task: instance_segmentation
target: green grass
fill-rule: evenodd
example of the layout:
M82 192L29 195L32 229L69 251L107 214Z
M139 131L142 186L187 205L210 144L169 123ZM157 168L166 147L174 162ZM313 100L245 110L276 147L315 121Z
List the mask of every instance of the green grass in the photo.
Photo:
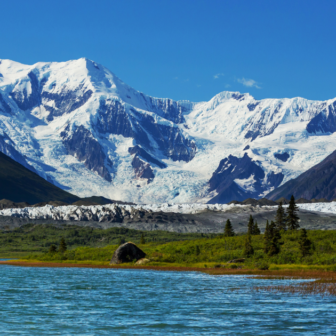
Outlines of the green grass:
M0 255L0 259L22 259L30 255L29 254L28 252L12 252L4 253L6 252L1 252ZM44 254L42 253L41 253L40 254ZM36 253L38 254L40 253Z
M73 225L61 225L57 226L51 225L40 225L28 224L11 231L0 231L0 255L4 254L23 253L31 253L36 252L43 253L47 252L51 244L58 245L63 236L69 249L73 249L77 247L104 247L108 245L115 245L119 243L120 239L127 241L132 241L137 244L140 242L140 238L143 233L146 242L162 243L181 240L189 240L193 239L215 237L216 235L199 234L195 233L188 234L184 234L162 231L141 231L124 228L96 229L89 227L81 227Z
M180 240L167 242L153 240L143 245L138 244L142 231L130 230L137 240L127 239L136 243L146 254L151 261L150 265L162 266L166 265L177 266L212 267L216 265L222 265L230 260L243 257L243 247L246 236L242 235L228 238L224 238L218 235L211 238L198 236L175 234L155 231L145 233L147 241L154 237L155 233L165 239L171 238L171 240ZM336 231L308 231L308 237L313 241L313 247L309 256L302 258L300 252L298 243L300 232L295 230L294 232L287 232L282 235L283 244L281 247L281 251L278 255L270 257L263 252L264 244L263 239L263 235L256 236L252 236L252 244L255 251L254 255L246 260L245 266L253 268L261 268L266 265L272 269L321 269L336 270ZM45 261L81 262L86 261L105 263L107 264L118 246L115 244L98 247L83 246L75 248L71 248L63 254L51 254L37 255L33 254L28 257L31 259Z

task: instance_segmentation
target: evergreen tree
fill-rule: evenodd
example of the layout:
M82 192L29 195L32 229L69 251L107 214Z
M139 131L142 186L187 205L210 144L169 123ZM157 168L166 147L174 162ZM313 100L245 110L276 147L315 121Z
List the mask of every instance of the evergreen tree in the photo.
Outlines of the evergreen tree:
M248 229L247 234L251 235L253 234L254 222L252 215L251 214L249 220L248 225Z
M67 250L67 246L63 237L62 237L60 241L59 247L58 251L61 253L63 253Z
M267 255L270 249L271 237L272 239L270 232L269 223L267 219L266 226L264 234L264 253Z
M200 247L197 245L196 244L195 251L196 255L198 256L200 253Z
M124 244L125 242L125 238L121 237L120 236L118 243L119 246Z
M289 205L287 209L287 218L286 223L289 230L296 230L300 227L299 222L299 218L297 214L298 210L298 206L296 204L294 196L292 195L290 200Z
M254 253L254 251L251 240L251 234L247 234L247 236L245 242L243 254L247 257L249 257L253 255Z
M299 241L300 249L302 257L303 257L307 256L311 254L311 248L312 244L311 240L309 240L307 235L307 231L303 228L301 231L301 233Z
M280 200L277 211L275 218L275 223L278 230L286 230L286 219L285 210L284 210L282 202Z
M272 221L269 227L269 234L270 238L269 241L268 254L269 256L273 256L279 253L280 251L280 244L281 237L280 232L277 228L275 223Z
M142 232L140 240L140 244L145 244L146 243L145 240L143 233Z
M53 244L51 245L50 245L49 249L49 253L52 254L56 253L57 251L57 249L55 245Z
M251 234L256 235L260 235L260 233L261 233L259 228L258 225L257 221L255 221L253 228L253 233Z
M225 226L224 233L224 237L231 237L235 235L235 233L234 233L230 219L227 219Z

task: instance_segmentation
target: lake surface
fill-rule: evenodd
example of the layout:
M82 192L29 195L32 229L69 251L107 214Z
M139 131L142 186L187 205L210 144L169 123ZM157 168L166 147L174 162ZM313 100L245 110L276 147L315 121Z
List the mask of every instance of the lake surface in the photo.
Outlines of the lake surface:
M240 335L291 335L295 334L314 335L336 335L335 317L336 313L336 297L304 296L288 294L277 294L266 292L256 292L252 290L253 286L276 284L294 283L298 280L263 280L240 276L214 276L193 272L164 272L160 271L70 268L31 268L0 265L0 334L13 335Z

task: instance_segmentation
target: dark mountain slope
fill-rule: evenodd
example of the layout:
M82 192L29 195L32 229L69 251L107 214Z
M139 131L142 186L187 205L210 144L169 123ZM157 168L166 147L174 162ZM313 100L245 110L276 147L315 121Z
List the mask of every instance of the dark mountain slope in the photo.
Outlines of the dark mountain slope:
M61 201L71 203L78 200L80 198L61 189L50 183L4 154L0 152L0 199L8 199L14 202L26 202L33 204L40 202L57 201Z
M219 165L209 181L209 191L213 191L216 190L217 195L207 202L210 204L221 203L227 203L233 200L241 202L248 198L259 198L262 193L271 185L277 187L283 179L283 174L281 173L276 174L273 172L269 173L267 177L267 184L265 184L265 171L245 153L243 157L239 158L231 155L227 158L221 160ZM251 180L250 188L243 188L237 184L237 180L247 180L247 178Z
M332 200L336 198L336 151L335 151L321 162L308 170L296 178L287 182L267 195L266 198L273 200L279 199L281 197L290 198L292 193L296 199L302 198L309 199L307 200L325 198L328 200Z

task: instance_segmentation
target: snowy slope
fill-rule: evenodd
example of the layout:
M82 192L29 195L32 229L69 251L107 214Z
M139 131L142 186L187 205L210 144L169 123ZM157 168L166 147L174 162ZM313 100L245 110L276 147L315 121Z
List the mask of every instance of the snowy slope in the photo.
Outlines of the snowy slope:
M109 198L142 203L180 202L202 202L223 203L235 198L261 197L287 181L297 176L321 161L334 150L336 125L335 99L323 102L311 101L301 98L256 100L250 95L237 92L222 92L208 102L195 103L150 97L129 87L105 67L87 59L58 63L39 63L32 65L25 65L8 60L0 60L0 150L22 164L58 186L80 196L102 195Z

